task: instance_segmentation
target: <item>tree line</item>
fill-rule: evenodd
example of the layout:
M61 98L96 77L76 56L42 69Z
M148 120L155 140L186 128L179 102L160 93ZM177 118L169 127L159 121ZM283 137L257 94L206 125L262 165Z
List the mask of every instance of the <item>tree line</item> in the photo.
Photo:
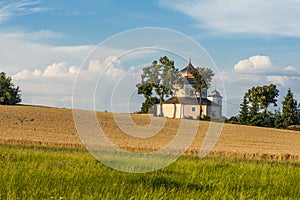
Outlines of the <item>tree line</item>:
M282 104L281 109L276 109L272 112L268 109L270 105L277 107L277 98L279 95L279 91L275 85L272 84L268 85L253 87L247 91L244 95L242 103L240 104L240 108L239 115L231 120L244 125L258 126L267 127L282 128L286 128L291 125L300 125L300 106L294 98L294 96L290 88L288 89L283 101L280 103Z

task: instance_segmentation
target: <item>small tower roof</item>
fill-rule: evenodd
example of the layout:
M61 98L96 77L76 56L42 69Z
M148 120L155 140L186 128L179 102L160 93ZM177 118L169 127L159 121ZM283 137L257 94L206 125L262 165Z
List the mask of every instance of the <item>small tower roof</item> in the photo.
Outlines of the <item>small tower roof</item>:
M195 69L191 63L191 56L189 56L188 63L186 67L180 71L181 76L185 78L194 78L192 74L191 73L194 69L195 71Z
M209 97L217 97L224 98L220 95L220 91L219 93L216 89L214 90L210 93Z

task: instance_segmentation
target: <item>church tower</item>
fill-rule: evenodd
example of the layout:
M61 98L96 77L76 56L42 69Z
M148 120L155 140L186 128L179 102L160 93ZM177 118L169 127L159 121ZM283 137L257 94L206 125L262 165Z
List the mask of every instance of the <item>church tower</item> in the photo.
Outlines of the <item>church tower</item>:
M191 56L189 56L188 61L188 63L185 68L184 68L180 71L180 75L182 78L183 79L184 87L177 92L176 95L178 97L188 97L195 98L195 89L191 86L196 83L195 82L194 76L192 75L192 71L196 69L195 68L192 64L191 61ZM208 89L204 88L202 90L202 98L207 98L207 90Z
M219 106L221 108L217 110L216 109L212 109L212 116L217 116L221 117L222 115L222 100L223 98L217 90L215 90L217 89L213 90L207 98L208 99Z

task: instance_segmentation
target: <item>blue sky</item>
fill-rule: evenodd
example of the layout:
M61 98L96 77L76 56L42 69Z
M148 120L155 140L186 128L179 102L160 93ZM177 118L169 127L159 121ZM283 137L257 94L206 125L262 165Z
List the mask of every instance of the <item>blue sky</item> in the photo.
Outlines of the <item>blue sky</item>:
M0 69L7 72L21 88L24 103L31 104L38 104L65 107L71 107L72 91L75 75L83 60L96 45L115 34L124 31L136 28L149 27L158 27L172 29L180 32L192 38L201 45L209 54L218 67L223 80L226 91L226 98L224 102L227 106L227 116L236 115L243 95L248 88L259 85L274 83L279 87L281 96L285 95L287 88L291 87L298 101L300 101L300 14L300 0L268 0L264 1L254 0L246 0L242 1L234 0L173 1L169 0L145 1L104 1L92 0L88 1L78 0L71 1L51 0L30 0L18 1L6 0L0 2ZM116 51L111 50L111 56L115 56ZM198 55L192 55L192 59ZM180 69L184 66L176 66Z

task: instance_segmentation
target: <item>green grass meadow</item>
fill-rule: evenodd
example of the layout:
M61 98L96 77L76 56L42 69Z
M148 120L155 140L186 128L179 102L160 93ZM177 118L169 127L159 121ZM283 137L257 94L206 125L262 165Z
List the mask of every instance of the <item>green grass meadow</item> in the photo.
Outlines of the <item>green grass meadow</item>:
M29 145L0 144L0 199L300 199L300 163L292 161L273 161L243 160L224 158L209 158L201 159L193 157L183 157L164 169L148 173L136 174L117 171L106 166L92 157L86 150L82 149L55 147L45 147Z

